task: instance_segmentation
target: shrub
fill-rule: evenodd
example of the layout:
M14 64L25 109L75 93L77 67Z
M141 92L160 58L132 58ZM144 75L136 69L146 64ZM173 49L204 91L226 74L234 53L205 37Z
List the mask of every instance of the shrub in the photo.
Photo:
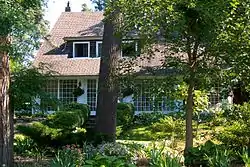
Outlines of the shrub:
M56 142L54 141L62 135L62 133L60 129L56 129L48 127L48 126L43 124L39 122L36 122L28 126L21 125L17 126L17 130L23 134L30 137L32 139L38 144L41 145L54 145L52 144Z
M73 111L60 111L56 112L56 114L49 116L48 120L46 121L50 127L63 129L67 130L74 129L77 127L81 127L84 123L85 120L80 113L82 112L79 110L75 110Z
M225 126L224 130L217 134L218 139L228 146L237 147L249 147L250 145L250 137L249 139L250 133L250 108L250 104L245 102L242 106L238 105L233 106L232 109L228 110L225 111L224 115L227 119L227 126Z
M18 130L25 135L30 137L32 139L39 145L57 146L61 146L67 144L71 144L75 143L82 144L85 138L85 136L86 130L83 128L89 112L88 108L86 105L78 104L72 103L74 104L69 104L64 107L65 111L59 111L52 115L49 115L47 120L46 120L42 122L36 122L28 126L23 126L21 125L17 127L17 131Z
M165 118L167 116L165 115L161 112L153 112L151 113L141 113L135 116L135 124L138 125L151 125L151 124L156 122L160 120L161 118Z
M250 103L245 103L242 105L235 105L229 108L225 109L224 113L223 114L224 117L228 118L229 121L234 121L241 120L245 122L248 122L246 121L250 120Z
M250 137L249 139L250 134L250 130L249 125L241 121L234 121L232 124L232 125L225 127L225 129L221 132L218 135L217 133L217 138L222 142L227 145L233 147L245 147L245 146L249 147L250 145Z
M229 155L229 151L225 149L226 148L222 145L217 145L210 141L208 141L203 145L199 145L201 146L191 148L187 150L187 153L185 157L185 165L190 166L195 166L199 165L206 166L209 164L211 165L215 165L217 163L223 163L228 164L231 160ZM214 159L217 159L218 161L219 162L215 162Z
M26 117L24 116L28 117L32 116L32 112L29 110L22 110L20 111L15 111L15 116L20 118L21 117Z
M79 113L84 120L86 120L90 114L90 111L88 105L84 104L76 103L68 103L70 104L65 104L62 109L64 111L73 111L78 110L82 111L80 112Z
M134 108L132 104L128 103L118 103L117 108L117 125L127 126L131 125L132 122L134 117Z
M125 157L129 154L129 150L128 149L125 145L117 143L104 143L97 146L98 153L102 154L100 155L113 156L121 156Z
M168 117L160 119L158 122L152 124L152 131L157 132L164 132L168 133L170 137L172 137L182 139L184 136L184 121L180 119L176 119L176 121L173 117L169 117L168 115Z

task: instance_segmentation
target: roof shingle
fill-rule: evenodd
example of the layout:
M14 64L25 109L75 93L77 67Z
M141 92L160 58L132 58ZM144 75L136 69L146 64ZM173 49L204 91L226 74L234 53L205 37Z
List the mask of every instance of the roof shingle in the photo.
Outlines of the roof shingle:
M68 53L66 42L64 39L66 37L102 37L103 31L103 22L102 24L103 16L103 12L63 12L59 18L50 33L44 41L37 54L34 61L34 66L39 66L40 63L48 65L51 70L62 76L97 76L99 73L100 62L100 58L68 58ZM164 57L160 56L150 60L143 60L137 59L138 66L136 68L139 72L142 67L151 67L160 66L163 64L161 59Z

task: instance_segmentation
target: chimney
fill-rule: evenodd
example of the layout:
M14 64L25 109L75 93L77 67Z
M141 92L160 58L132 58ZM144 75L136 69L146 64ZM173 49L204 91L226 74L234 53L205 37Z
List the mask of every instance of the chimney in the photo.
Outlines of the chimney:
M70 3L68 0L67 6L65 8L65 12L71 12Z

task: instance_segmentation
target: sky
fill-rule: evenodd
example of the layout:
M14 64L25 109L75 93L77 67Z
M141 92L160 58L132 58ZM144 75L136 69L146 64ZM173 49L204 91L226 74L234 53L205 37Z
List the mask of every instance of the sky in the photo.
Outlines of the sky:
M45 16L44 18L49 21L50 25L50 29L51 29L59 17L61 13L65 11L65 7L67 6L67 2L69 1L70 3L71 11L74 12L80 12L82 4L86 3L89 8L94 9L93 5L90 0L49 0L48 1L47 7L48 6L45 10Z

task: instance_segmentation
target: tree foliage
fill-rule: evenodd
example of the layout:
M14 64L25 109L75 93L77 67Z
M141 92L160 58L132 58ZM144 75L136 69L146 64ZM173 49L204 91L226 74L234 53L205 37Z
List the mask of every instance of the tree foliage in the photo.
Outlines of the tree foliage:
M94 5L95 3L95 9L98 11L103 11L105 7L105 0L91 0Z
M50 73L45 73L47 74L42 73L42 68L28 67L21 67L23 68L13 71L12 70L12 75L11 79L12 81L10 86L11 102L15 111L19 111L23 109L27 109L30 110L36 103L35 98L41 98L49 96L45 91L44 87L46 86L48 77L52 77Z
M19 60L23 60L27 56L32 56L35 50L39 47L40 43L41 36L46 32L47 26L47 22L43 18L43 14L45 6L46 0L0 0L0 22L2 23L0 26L0 36L11 36L11 46L5 46L1 48L7 50L11 58L15 60L15 61Z
M166 48L160 50L160 52L165 59L164 69L174 69L178 72L171 77L179 78L188 85L186 104L187 113L186 122L186 148L191 147L193 142L192 135L192 121L194 106L194 90L203 89L207 87L220 79L222 72L230 67L235 67L239 65L245 70L249 67L248 63L249 33L249 0L209 0L207 1L193 0L120 0L118 4L123 15L123 34L128 34L128 32L135 31L141 40L145 50L149 50L150 56L156 56L152 53L158 51L151 48L157 44L162 45ZM233 69L237 72L237 67Z
M0 134L1 132L0 141L0 166L13 166L13 136L14 132L13 123L13 111L10 110L9 105L9 85L10 75L9 62L10 56L14 61L19 61L32 54L35 48L39 47L39 40L43 31L44 31L45 23L43 19L43 8L46 3L42 0L0 0L0 64L0 91L1 89L0 98Z

